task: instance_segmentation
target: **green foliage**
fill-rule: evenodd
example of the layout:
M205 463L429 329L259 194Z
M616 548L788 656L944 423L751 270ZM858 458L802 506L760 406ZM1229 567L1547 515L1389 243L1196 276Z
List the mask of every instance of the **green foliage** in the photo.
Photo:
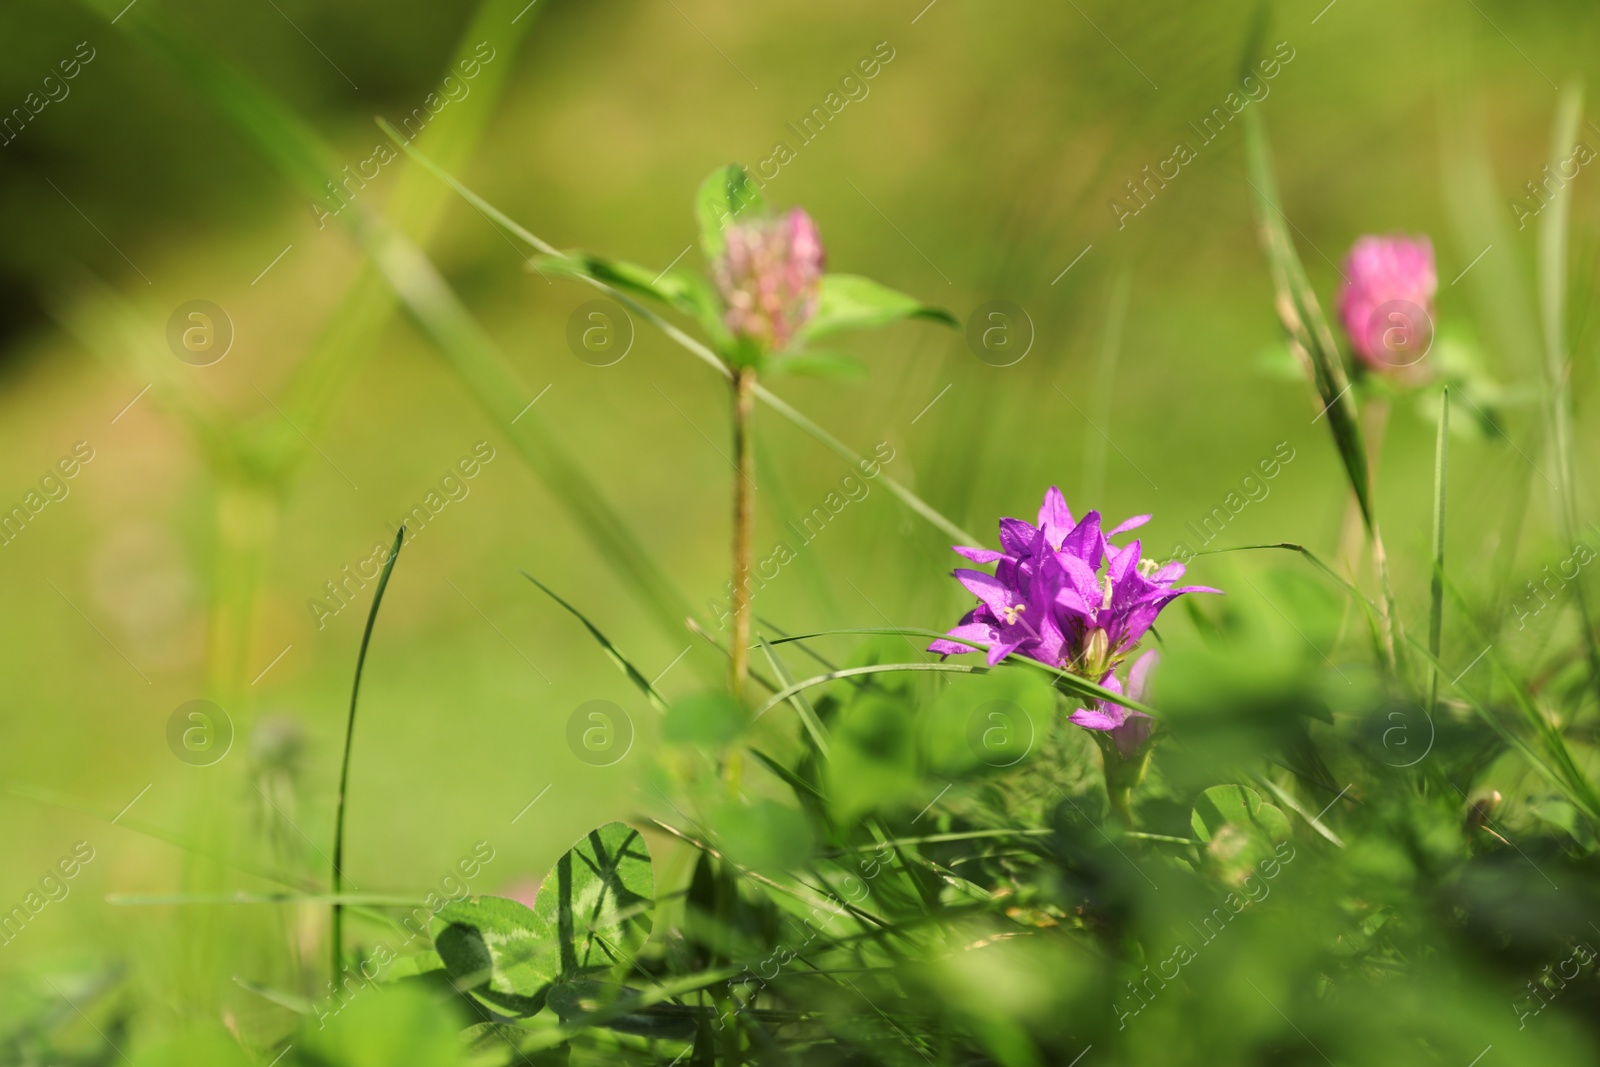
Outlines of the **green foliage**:
M610 823L592 831L561 857L542 883L532 908L502 897L474 897L448 903L437 915L442 928L435 936L436 950L456 985L507 1011L526 1016L538 1012L555 984L608 974L628 964L648 937L653 921L655 890L649 853L639 832L621 823Z
M715 348L724 349L733 342L723 322L719 299L707 280L686 271L676 270L657 272L638 265L582 252L570 252L564 255L540 257L533 262L541 272L547 275L597 281L620 292L657 301L692 318L708 336Z
M765 197L741 164L730 164L712 172L702 183L695 198L695 213L698 224L701 250L709 263L722 256L726 246L725 230L728 225L739 221L746 215L761 215L767 211Z
M928 306L905 294L895 291L867 278L843 274L828 274L822 278L817 311L801 331L802 338L808 341L820 340L846 331L879 327L905 319L922 318L959 328L960 322L946 310Z
M548 920L517 901L495 897L480 897L447 904L436 916L445 926L435 936L435 949L456 984L503 1008L523 1015L539 1011L550 986L562 975L562 954L557 942L559 931Z

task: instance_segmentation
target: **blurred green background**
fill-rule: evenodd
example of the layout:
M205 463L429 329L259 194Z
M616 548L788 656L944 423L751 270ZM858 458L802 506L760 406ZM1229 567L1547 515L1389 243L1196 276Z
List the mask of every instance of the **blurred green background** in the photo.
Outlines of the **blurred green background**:
M166 369L235 421L287 440L282 395L362 265L349 233L318 216L201 97L126 37L147 4L177 16L216 61L270 89L355 165L384 140L372 117L400 121L437 89L472 13L462 4L140 1L117 22L88 8L23 0L0 9L0 109L20 108L82 41L95 57L0 150L0 504L10 509L80 440L95 457L0 553L5 588L2 906L18 902L77 840L91 841L97 858L0 956L4 973L57 959L132 957L194 923L244 949L263 915L108 905L106 895L258 885L157 835L220 855L283 853L310 872L325 870L346 703L371 585L319 630L308 601L360 560L482 440L495 456L403 552L369 658L352 778L347 875L363 891L426 890L480 839L497 849L475 890L500 891L537 875L584 829L660 805L648 782L657 721L579 625L516 574L526 568L584 611L676 696L716 676L689 633L665 634L403 312L340 390L281 494L240 500L128 351L163 341L174 308L200 298L226 309L236 338L220 363ZM1161 10L1116 4L624 2L540 1L486 35L507 85L460 177L546 240L660 267L698 262L690 197L702 176L722 162L761 163L785 140L796 152L765 190L772 203L804 205L821 226L831 269L868 275L966 317L987 300L1021 305L1036 335L1025 359L1003 368L978 360L962 334L919 322L844 343L872 368L863 382L778 380L772 388L863 453L888 442L889 472L988 543L1000 514L1030 516L1048 485L1115 518L1151 512L1146 553L1162 556L1284 441L1296 456L1218 542L1294 541L1334 555L1345 487L1303 382L1285 376L1269 281L1255 237L1237 121L1205 146L1191 128L1228 97L1257 8L1214 1ZM1464 436L1452 460L1458 566L1473 584L1537 457L1533 346L1515 344L1482 308L1532 287L1532 238L1507 202L1544 167L1558 83L1597 74L1600 14L1591 4L1297 2L1272 5L1265 40L1293 52L1261 101L1306 269L1331 306L1339 258L1362 232L1429 233L1438 252L1440 333L1505 385L1505 436ZM427 250L511 360L543 420L701 614L726 581L729 475L725 389L716 376L642 323L626 359L595 368L568 350L568 319L592 291L526 271L524 250L454 197ZM835 626L947 626L964 606L944 536L873 484L758 594L758 615L790 633ZM1432 423L1404 402L1390 419L1377 495L1405 612L1425 606ZM850 472L840 459L763 409L757 557ZM1581 175L1573 207L1575 384L1580 455L1594 454L1591 299L1597 205ZM573 709L603 697L627 710L638 740L618 764L587 766L566 744ZM221 762L195 768L168 749L168 718L186 700L222 703L237 736ZM242 629L211 622L234 580L223 540L263 538L261 588ZM791 129L884 41L893 57L809 144ZM1110 203L1184 140L1198 156L1120 228ZM134 332L97 347L69 326L108 291L126 304ZM1529 572L1566 553L1550 530L1547 488L1534 480L1523 552ZM203 936L142 980L162 989L210 974ZM1253 598L1235 563L1203 558L1191 574ZM396 161L357 199L381 210L408 162ZM1474 187L1493 215L1452 209ZM237 663L217 647L243 634Z

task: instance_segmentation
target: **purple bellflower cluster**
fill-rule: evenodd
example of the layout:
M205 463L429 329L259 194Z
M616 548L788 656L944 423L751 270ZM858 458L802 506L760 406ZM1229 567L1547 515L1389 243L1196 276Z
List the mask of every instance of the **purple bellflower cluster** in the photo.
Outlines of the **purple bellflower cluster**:
M1181 563L1143 560L1138 539L1121 548L1110 539L1149 522L1150 515L1136 516L1104 532L1098 511L1075 521L1058 487L1047 491L1035 525L1011 517L999 521L1001 551L956 546L954 551L979 564L995 563L994 574L958 568L953 576L981 601L947 635L957 640L935 640L927 650L945 655L965 653L986 647L990 666L1015 653L1067 671L1118 692L1124 691L1113 672L1132 653L1166 604L1187 592L1221 592L1204 586L1176 586L1185 569ZM1077 709L1070 720L1087 729L1108 732L1126 758L1144 743L1154 725L1146 715L1106 701L1095 701L1093 707ZM1127 693L1132 699L1142 699L1156 655L1148 651L1131 668Z

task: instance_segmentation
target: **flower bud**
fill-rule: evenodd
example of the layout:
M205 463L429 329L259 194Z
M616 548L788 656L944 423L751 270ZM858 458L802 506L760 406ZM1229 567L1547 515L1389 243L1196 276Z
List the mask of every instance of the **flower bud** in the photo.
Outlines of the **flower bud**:
M1108 633L1102 628L1096 627L1089 630L1085 636L1081 661L1081 673L1092 680L1098 681L1108 668L1108 661L1110 650Z
M785 216L732 224L725 231L725 252L715 266L715 280L726 307L725 323L735 336L753 341L768 351L784 351L816 310L824 255L817 228L805 211L796 207Z
M1434 333L1433 300L1437 285L1433 250L1427 238L1415 240L1405 237L1363 236L1354 244L1344 264L1345 281L1338 293L1338 313L1355 355L1372 370L1393 371L1418 364L1431 347Z

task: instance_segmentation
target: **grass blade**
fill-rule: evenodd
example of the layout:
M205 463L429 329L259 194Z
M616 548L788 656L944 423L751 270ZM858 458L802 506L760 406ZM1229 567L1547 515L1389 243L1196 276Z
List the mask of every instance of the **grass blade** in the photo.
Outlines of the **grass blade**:
M132 894L109 894L104 898L107 904L118 906L218 905L271 905L342 904L408 908L426 906L428 893L424 891L411 896L367 893L270 892L235 891L216 893Z
M1437 434L1434 473L1433 520L1432 530L1433 568L1430 590L1430 606L1428 647L1432 658L1436 663L1440 659L1444 589L1444 544L1450 398L1449 385L1443 389ZM1430 718L1436 710L1439 684L1439 670L1430 667L1427 708Z
M825 803L827 798L818 788L806 781L776 759L765 752L752 746L748 746L747 750L772 773L788 785L802 804L814 801ZM814 810L825 815L826 809L820 806L814 806Z
M1485 660L1507 684L1523 722L1533 736L1533 742L1513 729L1458 681L1451 683L1474 711L1507 745L1518 753L1596 826L1600 828L1600 793L1574 760L1560 732L1535 705L1522 686L1498 657L1486 649ZM1443 670L1442 664L1432 658L1420 644L1413 643L1435 669Z
M1320 821L1319 817L1308 812L1292 794L1262 774L1257 774L1253 777L1261 785L1276 796L1284 805L1297 814L1318 833L1337 847L1344 848L1344 843L1339 836Z
M1048 674L1065 688L1085 698L1108 701L1156 717L1160 716L1150 707L1121 693L1110 690L1084 678L1048 664L1012 653L1000 663L1032 668ZM912 627L880 627L825 630L782 638L773 644L805 641L824 636L855 635L871 635L916 636L953 641L971 646L973 651L985 651L985 646L950 637L944 632ZM798 685L803 688L822 680L851 677L869 673L878 673L877 669L853 668L833 671ZM886 665L880 669L889 670L951 669L961 666L937 663ZM788 695L787 688L769 701L769 706L778 703ZM986 673L991 667L969 668L964 673Z
M991 668L960 664L930 663L904 663L900 664L880 664L841 669L807 679L784 687L757 709L752 719L759 718L774 707L788 700L794 695L814 686L840 679L882 673L927 672L986 674Z
M1293 244L1279 200L1277 186L1264 128L1258 114L1248 111L1244 114L1249 182L1252 187L1261 237L1277 297L1278 312L1289 342L1315 388L1363 518L1370 530L1373 522L1369 471L1355 404L1341 354Z
M1393 668L1399 666L1402 650L1399 621L1389 578L1386 555L1372 503L1371 473L1357 411L1342 356L1288 232L1287 219L1280 206L1277 187L1264 127L1258 113L1248 111L1244 116L1249 183L1254 191L1258 222L1277 297L1278 312L1292 350L1302 364L1315 389L1363 519L1382 594L1381 613L1384 623L1385 650Z
M602 648L608 657L641 692L658 711L666 712L667 704L651 684L616 647L605 634L571 604L526 571L520 573L553 600L581 622Z
M332 979L336 984L343 969L342 956L342 867L346 802L358 697L366 658L379 609L405 536L405 526L401 525L378 579L373 601L362 636L352 689L336 805L334 841L333 845L331 891L335 899L331 907L331 935Z
M810 703L800 690L794 688L794 680L772 646L765 638L758 635L758 641L784 690L790 692L789 698L818 751L825 760L831 758L827 732Z

